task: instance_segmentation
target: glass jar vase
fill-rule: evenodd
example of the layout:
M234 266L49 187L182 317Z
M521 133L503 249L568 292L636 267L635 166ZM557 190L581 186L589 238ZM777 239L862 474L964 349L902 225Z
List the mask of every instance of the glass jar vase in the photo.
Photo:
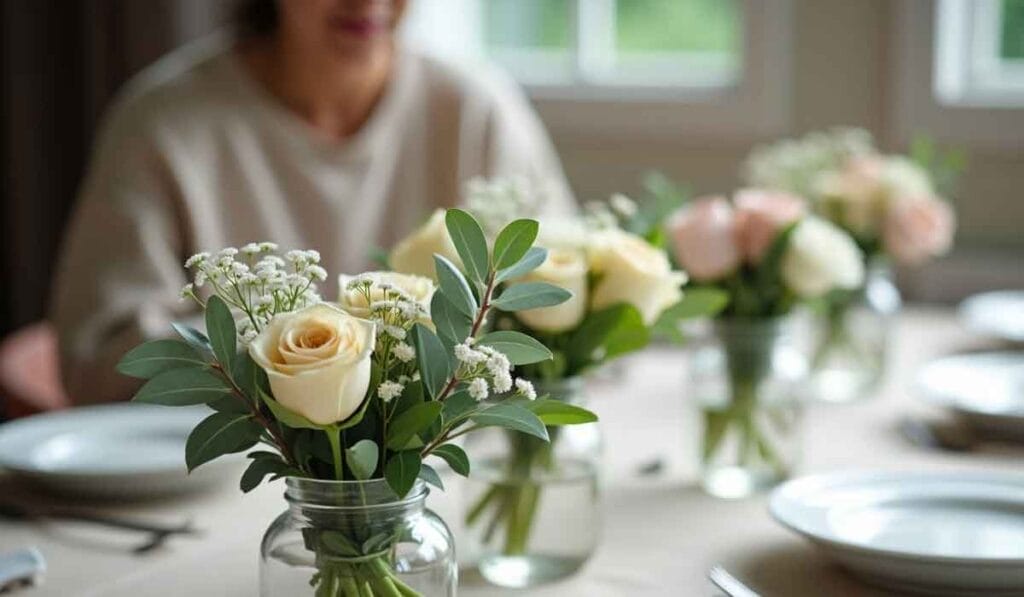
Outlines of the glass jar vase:
M596 423L548 428L550 443L518 432L501 429L485 430L467 438L467 449L474 462L467 488L466 525L470 546L482 577L499 586L521 588L558 580L576 573L590 557L598 544L601 525L599 467L601 447L600 431ZM586 402L582 377L552 382L534 382L538 395L582 406Z
M261 548L261 597L434 597L456 595L457 571L453 539L445 523L423 505L429 489L418 479L405 498L398 498L384 479L361 481L334 481L287 477L285 497L290 507L271 524L264 536Z
M847 403L867 397L877 390L884 378L891 347L896 318L901 306L901 295L892 280L892 272L888 264L879 259L869 263L863 287L854 292L831 301L824 308L824 312L817 316L811 331L811 375L808 386L809 397L826 402Z
M725 498L744 497L772 486L789 476L800 456L800 425L803 415L801 385L807 379L807 361L792 341L791 325L783 318L736 318L716 320L712 339L694 351L690 365L690 393L699 408L702 427L700 451L700 483L709 494Z

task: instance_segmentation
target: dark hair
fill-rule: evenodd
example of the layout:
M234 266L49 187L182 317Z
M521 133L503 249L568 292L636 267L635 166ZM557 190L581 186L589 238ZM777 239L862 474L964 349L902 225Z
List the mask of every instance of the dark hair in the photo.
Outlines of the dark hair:
M240 0L236 6L234 22L242 36L259 36L271 34L276 30L278 23L278 13L277 0Z

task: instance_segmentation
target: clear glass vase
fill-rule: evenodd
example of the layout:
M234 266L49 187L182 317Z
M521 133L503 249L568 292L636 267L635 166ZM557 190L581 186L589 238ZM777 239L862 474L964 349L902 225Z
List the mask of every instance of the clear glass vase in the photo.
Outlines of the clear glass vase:
M457 573L453 538L444 522L423 506L429 489L419 479L405 498L398 498L383 479L344 482L299 478L287 478L285 495L290 507L271 524L264 536L261 548L261 597L434 597L456 595Z
M806 359L792 341L791 327L784 318L746 319L736 318L716 321L712 340L694 351L690 367L690 391L698 406L703 424L700 449L702 486L710 494L725 498L745 497L776 484L789 476L800 456L800 425L803 413L801 386L806 379L808 369Z
M590 557L598 544L601 525L599 468L601 440L598 424L548 427L550 443L517 432L500 429L486 430L469 437L466 446L474 462L467 488L466 524L470 547L476 557L481 575L490 582L500 586L522 588L559 580L576 573ZM579 377L554 382L534 382L538 394L579 405L584 403L584 383Z
M864 286L856 292L828 304L815 323L812 330L811 375L808 395L814 399L836 403L852 402L869 396L879 387L885 375L896 318L901 306L901 295L892 280L891 268L884 261L876 260L869 264Z

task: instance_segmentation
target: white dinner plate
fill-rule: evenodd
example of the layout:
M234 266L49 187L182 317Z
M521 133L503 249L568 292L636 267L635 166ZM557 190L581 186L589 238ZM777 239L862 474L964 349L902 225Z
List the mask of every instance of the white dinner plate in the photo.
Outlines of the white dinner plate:
M977 333L1010 341L1024 343L1024 291L1007 290L984 293L972 296L963 301L959 308L959 315L965 326Z
M897 590L937 595L1024 595L1024 475L971 472L937 473L887 472L844 473L810 476L785 483L771 494L770 512L777 521L822 547L831 557L870 583Z
M920 392L929 401L949 408L983 431L1006 438L1024 439L1024 353L1010 352L991 352L987 353L970 353L940 358L925 365L918 374L917 385Z
M130 403L120 403L78 408L33 416L0 425L0 466L62 492L103 497L139 497L187 491L206 486L218 479L216 464L207 472L202 467L187 476L184 460L186 438L197 423L211 412L205 408L176 408Z

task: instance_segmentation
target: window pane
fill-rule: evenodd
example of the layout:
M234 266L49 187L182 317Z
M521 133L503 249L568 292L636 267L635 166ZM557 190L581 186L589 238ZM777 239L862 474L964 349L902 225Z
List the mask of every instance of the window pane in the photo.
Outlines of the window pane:
M569 0L485 0L483 4L484 10L484 44L487 54L505 65L520 79L529 82L565 82L571 77L572 69L570 48L572 37L571 14Z
M741 9L738 0L615 0L616 19L615 44L615 78L624 83L681 84L712 86L730 84L738 78L741 59L740 41L741 31Z
M1001 19L1000 57L1004 59L1017 60L1024 59L1024 0L1003 0L1002 4Z

